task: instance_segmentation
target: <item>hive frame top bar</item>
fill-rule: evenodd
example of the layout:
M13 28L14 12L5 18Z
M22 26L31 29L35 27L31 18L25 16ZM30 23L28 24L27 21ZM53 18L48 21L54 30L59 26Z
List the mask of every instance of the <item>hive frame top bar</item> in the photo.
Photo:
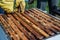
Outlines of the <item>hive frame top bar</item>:
M60 20L60 18L57 17L47 13L43 12L43 10L36 8L37 9L45 14L50 16L58 20ZM33 9L35 9L34 7Z

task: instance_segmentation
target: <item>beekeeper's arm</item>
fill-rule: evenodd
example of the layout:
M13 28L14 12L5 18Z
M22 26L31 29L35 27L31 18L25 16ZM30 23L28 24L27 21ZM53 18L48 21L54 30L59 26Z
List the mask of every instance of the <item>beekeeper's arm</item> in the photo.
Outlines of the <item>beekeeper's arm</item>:
M0 1L0 6L1 8L4 4L4 3Z
M14 5L13 1L11 2L4 1L0 1L0 7L4 9L5 11L9 13L13 12L13 5Z

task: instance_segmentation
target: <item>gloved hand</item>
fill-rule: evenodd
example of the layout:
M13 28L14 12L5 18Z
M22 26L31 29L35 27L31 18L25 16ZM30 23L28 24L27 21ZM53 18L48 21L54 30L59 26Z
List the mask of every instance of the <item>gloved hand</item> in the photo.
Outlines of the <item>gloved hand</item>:
M35 1L33 0L29 0L28 3L31 4Z
M22 14L24 12L25 8L25 0L16 0L16 6L19 12L20 11Z
M0 1L0 7L3 8L7 13L10 13L14 11L17 11L18 8L17 8L19 6L21 12L23 13L25 9L25 0L16 0L16 4L15 4L16 8L14 9L14 0L2 0L2 1ZM15 10L16 9L16 10Z

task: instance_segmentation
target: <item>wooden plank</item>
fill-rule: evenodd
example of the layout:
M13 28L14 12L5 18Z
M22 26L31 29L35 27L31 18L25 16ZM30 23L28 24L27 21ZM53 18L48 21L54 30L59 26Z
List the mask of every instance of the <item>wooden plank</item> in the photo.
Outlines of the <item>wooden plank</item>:
M37 27L35 27L40 33L46 37L49 37L49 35L42 30ZM31 20L31 18L27 15L23 13L21 14L26 17L26 18L32 21L34 20Z
M39 39L41 39L42 36L40 35L35 31L27 24L20 18L15 14L13 15L19 22L23 23L21 24L24 25L32 34L33 32L33 36L34 35Z
M56 22L53 23L53 21L51 25L50 21L49 23L46 24L49 24L51 26L52 24L52 27L58 30L59 32L60 29L59 28L60 26L59 25L57 26L53 24L56 24ZM49 21L46 21L47 18L48 19L47 17L43 18L45 17L42 18L45 19L45 21L46 22L47 22ZM41 13L40 16L41 16L41 14L43 14L42 16L45 16L47 14L44 15L42 12L39 13ZM49 18L50 19L51 22L51 18ZM37 9L36 11L38 12ZM36 12L36 14L37 14L37 13ZM40 17L40 18L41 18L41 17Z
M16 33L17 34L18 34L21 39L24 40L28 40L25 36L17 27L10 18L7 17L7 23L8 21L9 25L11 25L11 26Z
M36 15L37 12L33 10L29 10L34 13L36 13L31 15L35 15L33 16L37 18L35 19L38 19L38 22L43 23L47 24L45 25L47 28L50 27L51 27L50 22L49 23L47 19L46 21L46 18L41 17L44 15L39 14L41 15ZM52 28L56 31L53 27ZM53 24L52 22L51 24ZM43 18L43 19L42 20L42 18ZM41 21L42 22L40 22L40 21ZM48 26L49 27L47 27L47 26Z
M40 25L41 24L40 28L42 28L43 30L46 31L47 33L51 35L54 35L54 33L48 29L48 27L42 25L46 25L43 23L43 20L40 20L41 18L39 19L39 17L37 15L33 14L31 16L33 16L32 18L34 19L34 18L39 20L36 20L37 21L37 26L39 24ZM32 12L28 11L31 14ZM39 22L41 22L39 23ZM34 15L34 16L33 15ZM35 17L36 16L36 17Z
M40 16L46 17L44 18L48 20L49 19L51 20L49 21L53 21L52 24L53 22L57 24L59 27L60 21L60 20L58 20L48 15L44 14L45 13L38 11L40 10L32 9L33 10L37 12L37 13L35 14L40 15L41 12L42 15ZM37 14L38 12L39 14ZM57 22L58 23L56 23L56 22ZM48 18L48 19L47 19L47 18Z
M29 32L17 21L12 15L8 14L8 15L16 25L25 35L30 39L28 40L36 40L33 35Z
M2 16L0 16L0 19L4 27L8 34L9 33L11 35L9 36L15 40L16 40L20 37L14 36L16 35L14 31L10 31L13 29L10 29L10 25L9 27L8 24Z

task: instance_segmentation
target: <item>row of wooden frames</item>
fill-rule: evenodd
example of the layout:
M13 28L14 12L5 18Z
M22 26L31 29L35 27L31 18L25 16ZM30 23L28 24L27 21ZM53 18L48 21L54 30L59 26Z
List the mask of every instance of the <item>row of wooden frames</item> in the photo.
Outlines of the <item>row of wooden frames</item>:
M57 34L60 33L60 20L58 20L52 17L45 14L37 9L29 9L31 10L27 10L23 13L20 13L16 12L12 14L8 14L2 15L0 17L0 21L3 26L4 30L5 28L6 33L8 33L11 38L11 40L44 40L45 38L49 38L49 37Z

